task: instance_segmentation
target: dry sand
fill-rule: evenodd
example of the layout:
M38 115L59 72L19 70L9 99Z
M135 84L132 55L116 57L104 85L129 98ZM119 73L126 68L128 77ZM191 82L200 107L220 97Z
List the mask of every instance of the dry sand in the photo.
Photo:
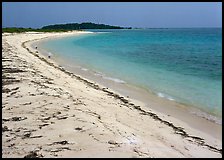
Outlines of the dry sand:
M2 157L222 157L222 143L221 139L208 134L204 134L198 129L186 128L187 125L178 120L172 121L168 120L166 116L146 107L141 102L128 99L107 88L85 79L66 70L59 66L50 59L46 58L35 49L31 48L31 43L35 40L39 40L48 37L52 38L71 35L90 34L85 32L53 33L34 33L10 34L2 34L2 118Z

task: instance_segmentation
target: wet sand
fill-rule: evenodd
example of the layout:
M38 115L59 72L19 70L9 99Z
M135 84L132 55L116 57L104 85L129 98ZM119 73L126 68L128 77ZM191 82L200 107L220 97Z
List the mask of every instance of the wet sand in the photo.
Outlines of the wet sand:
M193 127L173 116L157 111L151 107L158 103L152 101L149 106L144 103L131 98L128 98L113 90L98 84L91 80L86 79L63 68L54 62L40 54L39 51L31 47L31 42L48 37L53 37L84 34L88 34L83 32L72 32L68 33L36 33L14 34L2 35L2 66L2 86L2 113L2 157L222 157L222 142L219 136L214 136L196 127ZM220 133L221 126L212 125ZM206 130L211 130L211 128L206 128Z

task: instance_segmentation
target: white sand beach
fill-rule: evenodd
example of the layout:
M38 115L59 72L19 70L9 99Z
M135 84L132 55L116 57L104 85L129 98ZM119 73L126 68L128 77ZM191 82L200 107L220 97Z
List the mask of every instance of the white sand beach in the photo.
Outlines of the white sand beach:
M127 98L104 86L90 80L86 79L75 73L71 73L48 58L42 55L38 49L31 47L33 43L46 38L52 38L85 34L92 34L91 32L77 31L72 32L54 33L41 33L31 32L15 34L2 33L2 139L2 157L6 158L13 157L91 157L162 157L170 158L173 157L222 157L222 126L211 122L205 119L195 122L196 119L192 119L192 123L198 123L198 126L203 126L203 129L189 125L181 120L161 112L157 112L152 108L146 107L143 102ZM162 103L165 109L166 104ZM212 133L217 131L217 135Z

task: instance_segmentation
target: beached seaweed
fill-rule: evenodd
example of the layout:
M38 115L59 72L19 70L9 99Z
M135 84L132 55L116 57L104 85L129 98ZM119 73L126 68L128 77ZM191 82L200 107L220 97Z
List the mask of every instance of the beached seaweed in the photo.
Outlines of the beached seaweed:
M2 132L11 131L13 130L11 128L10 130L7 126L3 126L5 127L2 127Z
M65 150L72 150L68 147L60 147L54 150L49 151L51 152L59 152Z
M15 73L26 72L26 71L16 68L2 67L2 72L5 73Z
M25 133L22 137L22 139L29 138L31 134L31 132L27 133Z
M30 152L25 156L23 157L26 158L42 158L44 156L41 154L36 153L39 151L32 151Z
M77 127L74 129L79 131L83 129L80 127Z
M4 119L4 118L1 120L6 121L21 121L27 119L27 117L22 117L24 118L20 117L11 117L13 118Z
M61 141L54 142L51 144L47 144L50 145L54 145L58 144L65 145L70 143L66 140Z
M8 85L21 82L20 80L14 79L10 79L8 80L3 78L2 81L2 86Z
M27 49L27 51L37 57L41 60L52 66L57 69L58 69L67 74L71 76L76 78L76 79L81 81L90 86L98 90L101 90L105 92L109 95L114 97L114 98L118 99L124 103L124 105L128 107L129 108L133 108L139 111L140 113L140 114L152 117L155 120L157 120L164 124L165 124L173 129L176 134L180 134L183 138L190 138L194 140L200 145L208 147L211 150L219 153L222 154L222 149L219 149L215 147L209 145L204 142L204 138L203 140L202 138L190 135L181 127L177 127L172 123L162 119L157 115L154 113L143 110L140 106L137 106L132 103L128 102L130 101L124 98L124 97L118 95L118 94L111 92L113 91L108 91L108 88L102 88L98 85L88 81L64 69L63 67L57 66L45 59L46 58L41 57L37 54L32 52L26 47L25 48L25 43L29 42L31 40L24 42L23 41L22 46L23 48ZM100 119L99 116L98 118Z
M42 127L50 125L51 124L46 123L45 124L39 125L39 129L42 129Z

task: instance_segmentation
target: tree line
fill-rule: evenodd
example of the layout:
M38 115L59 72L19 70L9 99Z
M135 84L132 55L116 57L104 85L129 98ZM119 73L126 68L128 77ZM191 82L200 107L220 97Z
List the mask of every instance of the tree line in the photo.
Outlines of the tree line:
M126 27L114 26L102 24L97 24L89 22L84 22L86 23L77 23L59 24L43 26L44 27L36 29L32 28L14 27L12 27L2 28L2 33L4 32L13 33L30 32L64 32L73 30L77 30L94 29L133 29L130 27Z
M41 28L44 29L57 29L72 30L87 29L131 29L131 27L126 27L114 26L102 24L97 24L89 22L84 22L86 23L72 23L62 24L48 25Z

